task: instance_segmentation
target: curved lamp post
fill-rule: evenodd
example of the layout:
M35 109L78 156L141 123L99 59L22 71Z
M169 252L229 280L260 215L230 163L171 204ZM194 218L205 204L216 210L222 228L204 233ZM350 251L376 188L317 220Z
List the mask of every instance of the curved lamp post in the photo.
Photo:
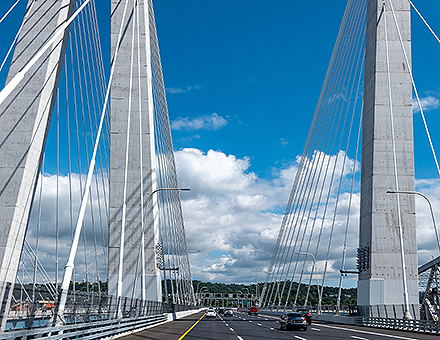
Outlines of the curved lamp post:
M385 193L394 194L407 194L418 195L424 198L428 203L430 210L433 223L434 229L436 236L438 246L440 252L440 241L436 224L435 217L433 210L432 205L430 201L427 196L419 192L411 191L395 191L389 190Z
M310 288L312 280L313 273L316 271L316 258L312 253L306 252L302 252L300 253L296 253L294 254L301 255L309 255L313 257L313 264L312 271L308 288L305 301L304 306L307 306L308 298L310 290ZM317 284L318 298L319 296L318 307L318 313L320 312L321 306L321 301L322 297L320 293L318 278L316 277Z

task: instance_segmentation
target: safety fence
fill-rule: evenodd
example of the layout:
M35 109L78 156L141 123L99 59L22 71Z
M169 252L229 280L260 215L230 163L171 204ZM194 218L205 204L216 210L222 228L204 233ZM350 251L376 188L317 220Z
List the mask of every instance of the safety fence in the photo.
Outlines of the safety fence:
M142 320L140 328L145 323L160 321L163 315L194 309L195 306L175 304L158 301L135 299L123 297L119 298L102 293L92 292L74 292L69 294L63 311L58 310L55 301L45 300L23 301L12 306L9 312L5 330L5 333L0 335L1 340L5 334L20 332L28 333L35 329L45 328L45 331L37 330L38 334L58 332L53 330L62 327L63 332L71 327L76 330L89 327L96 327L100 322L106 325L109 324L125 325L128 320L137 320L132 322ZM127 325L122 328L128 327L132 324Z
M368 317L359 317L355 319L357 320L356 324L371 327L390 329L417 332L436 334L440 334L440 325L438 322L426 320L417 320L395 319L390 318Z
M60 339L73 339L84 338L89 340L100 339L120 334L128 334L134 330L141 330L147 327L167 321L167 314L160 314L160 315L137 317L133 317L103 321L97 321L85 323L65 325L52 327L42 327L38 328L17 330L5 332L0 334L0 338L7 340L11 339L18 340L45 338L53 340Z
M279 308L261 309L259 313L277 316L281 316L284 312L306 309L312 313L312 319L322 321L343 324L347 324L358 325L377 328L389 329L413 332L432 334L440 334L440 323L432 320L416 320L419 318L418 305L410 305L410 313L414 319L404 319L405 310L403 305L372 305L370 306L347 306L343 308L337 309L333 306L321 306L320 312L316 307L289 307L279 306Z

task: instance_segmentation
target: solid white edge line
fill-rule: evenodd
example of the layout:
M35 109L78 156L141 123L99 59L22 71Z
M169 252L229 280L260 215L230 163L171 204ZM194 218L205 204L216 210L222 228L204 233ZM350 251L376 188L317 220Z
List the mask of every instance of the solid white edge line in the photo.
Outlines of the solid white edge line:
M321 327L325 327L330 328L342 330L349 331L366 334L375 335L380 336L393 338L397 339L408 340L420 340L418 339L399 336L382 333L373 332L360 330L352 329L341 327L332 326L328 325L320 324Z

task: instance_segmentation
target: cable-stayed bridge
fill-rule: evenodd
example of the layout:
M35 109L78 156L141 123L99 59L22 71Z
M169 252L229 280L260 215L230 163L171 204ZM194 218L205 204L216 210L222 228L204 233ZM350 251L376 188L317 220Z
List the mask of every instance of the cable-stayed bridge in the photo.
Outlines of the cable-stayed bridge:
M11 58L6 85L0 93L0 225L2 237L0 241L0 289L2 331L11 334L19 322L31 337L33 329L45 328L38 336L84 336L90 334L90 326L113 328L112 320L122 321L117 333L162 321L164 313L192 308L196 304L180 201L181 189L178 185L152 0L111 0L111 55L109 65L104 64L95 2L87 0L29 1L23 21L5 60ZM316 292L320 311L328 270L342 262L337 310L341 310L341 291L343 274L358 275L358 312L365 317L386 315L390 319L420 318L419 293L419 274L430 273L423 283L422 317L438 322L437 280L439 260L417 268L412 117L412 92L423 114L411 70L410 2L406 0L349 0L347 6L275 247L260 302L263 309L282 310L308 304L308 296ZM358 226L353 227L354 215L360 206L360 229L357 268L345 263L347 244ZM54 221L43 220L43 197L53 198ZM343 244L334 244L334 231L342 226L345 235ZM342 248L338 264L329 256L335 247ZM305 301L298 295L302 285L307 291ZM47 262L54 263L55 269L44 268ZM430 144L436 165L434 147ZM360 202L355 199L360 191Z

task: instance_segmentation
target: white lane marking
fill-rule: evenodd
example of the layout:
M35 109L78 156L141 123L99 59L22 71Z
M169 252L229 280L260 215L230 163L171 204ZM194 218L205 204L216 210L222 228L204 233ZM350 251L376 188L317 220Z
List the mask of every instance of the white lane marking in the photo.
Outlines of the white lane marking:
M262 326L262 324L261 323L257 323L258 326Z
M238 340L244 340L242 337L237 335Z
M252 320L249 320L250 323L252 323Z
M342 327L332 326L328 325L320 324L321 327L333 328L334 329L342 330L360 333L372 335L377 335L379 336L392 338L396 339L409 340L418 340L418 339L406 337L399 336L382 333L366 331L353 329L346 328Z
M321 329L315 328L310 328L313 330L317 331L321 331Z
M228 328L229 325L226 323L225 324Z
M293 336L296 338L300 340L307 340L307 339L297 336Z
M276 330L274 328L270 328L272 330Z
M267 317L266 319L265 317L265 321L268 321Z
M352 335L351 338L355 339L364 340L368 340L370 339L355 336Z
M229 328L231 332L234 332L234 329L230 328Z

